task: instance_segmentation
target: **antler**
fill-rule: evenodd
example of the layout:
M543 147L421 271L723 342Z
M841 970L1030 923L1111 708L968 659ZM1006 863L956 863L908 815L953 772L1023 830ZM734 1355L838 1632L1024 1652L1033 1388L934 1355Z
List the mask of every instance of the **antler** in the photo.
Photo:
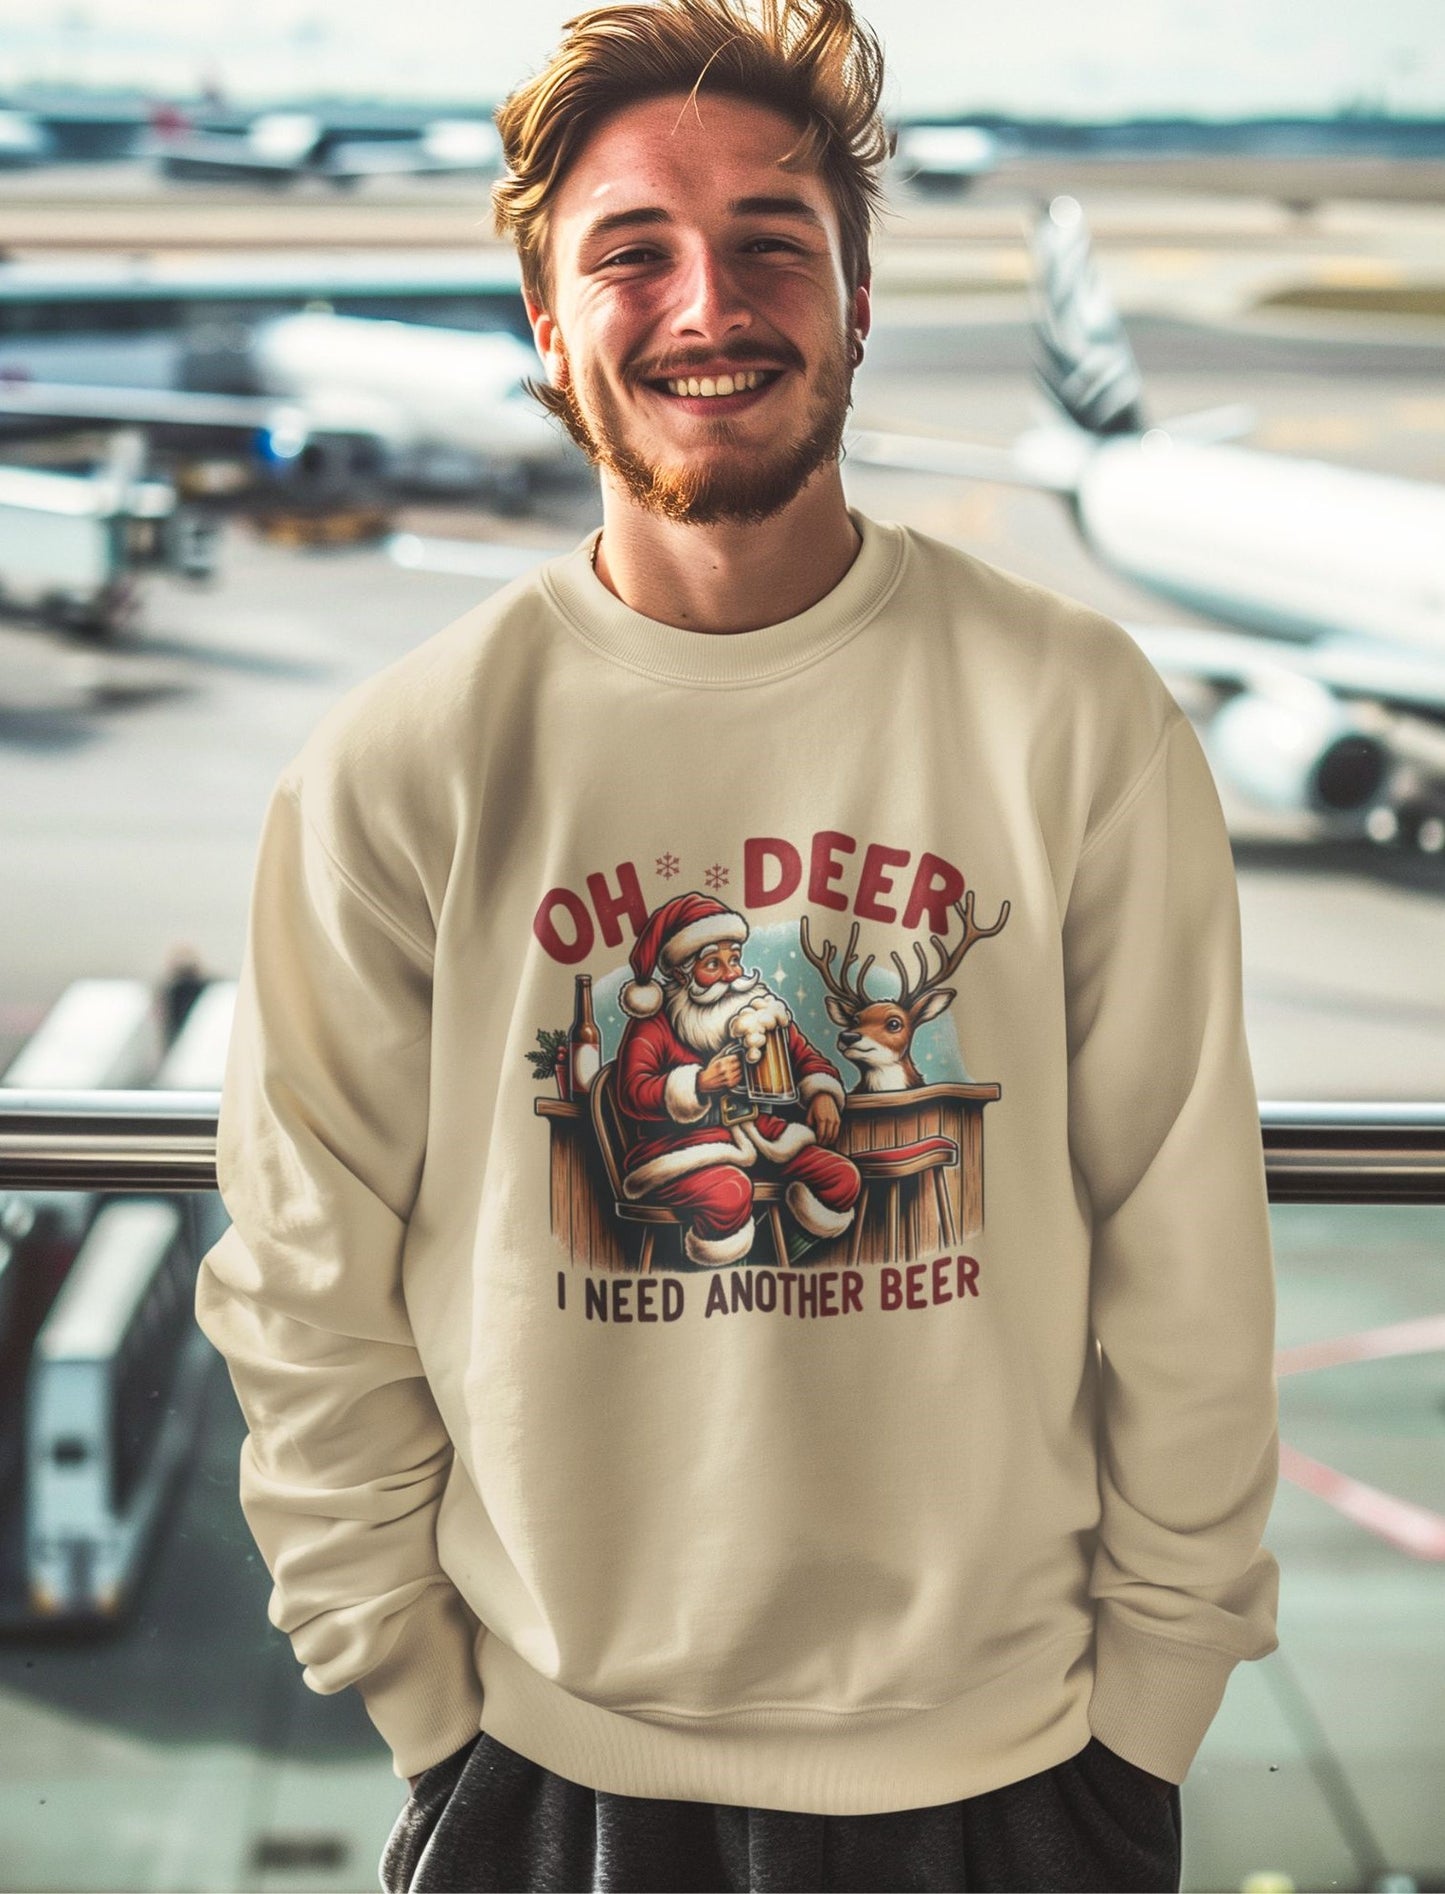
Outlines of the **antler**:
M969 888L962 903L953 902L953 909L963 919L965 932L951 953L937 932L929 936L939 955L940 964L936 972L930 973L928 958L921 943L915 940L913 946L920 962L921 978L916 988L911 985L910 976L903 960L895 950L891 956L898 969L900 981L898 1005L909 1008L926 993L939 985L955 971L965 954L976 941L996 934L1006 922L1010 906L1007 898L1002 902L998 919L991 927L983 928L976 925L973 919L974 890Z
M852 1009L857 1010L871 1003L865 987L866 978L876 956L870 954L856 974L852 986L848 982L848 972L855 959L860 924L854 921L839 973L834 974L832 962L837 949L830 940L824 940L821 955L813 949L807 915L800 918L800 943L806 956L818 972L833 995Z

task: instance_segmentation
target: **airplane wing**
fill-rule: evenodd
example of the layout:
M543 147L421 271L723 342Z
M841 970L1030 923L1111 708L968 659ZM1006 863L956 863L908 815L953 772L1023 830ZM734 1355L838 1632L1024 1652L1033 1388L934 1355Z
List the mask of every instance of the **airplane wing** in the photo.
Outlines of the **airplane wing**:
M983 480L1067 493L1076 486L1077 464L1072 454L1056 452L1051 460L1026 433L1007 447L939 437L860 429L849 431L845 438L845 459L916 472ZM1047 430L1053 441L1067 442L1061 430Z
M1198 627L1157 627L1125 622L1123 626L1162 674L1186 676L1225 688L1262 689L1290 677L1308 680L1343 698L1368 701L1445 720L1445 660L1426 653L1334 637L1303 641Z
M1047 424L1025 429L1006 447L948 437L862 429L850 431L846 438L847 457L862 463L945 476L976 479L1068 494L1075 490L1082 467L1098 443L1097 437L1067 422L1051 419ZM1210 443L1234 440L1252 431L1258 419L1255 410L1246 403L1232 403L1171 418L1159 425L1158 432L1194 442Z
M321 391L303 401L272 395L234 395L170 389L0 380L0 440L25 434L25 422L140 427L170 440L193 433L239 437L247 452L272 462L287 463L299 455L310 439L328 437L360 445L364 453L403 436L392 406L353 393Z
M272 397L217 394L168 389L24 381L0 381L0 417L88 422L252 429L271 426L279 420L294 422L301 412L296 405Z

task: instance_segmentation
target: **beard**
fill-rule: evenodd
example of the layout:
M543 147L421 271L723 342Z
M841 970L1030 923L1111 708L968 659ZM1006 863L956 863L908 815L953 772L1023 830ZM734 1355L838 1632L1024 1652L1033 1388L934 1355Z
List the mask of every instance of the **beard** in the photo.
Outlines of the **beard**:
M742 1008L764 997L772 997L760 973L753 969L730 983L719 982L709 988L697 988L690 979L686 984L673 984L666 987L664 1001L671 1028L681 1042L691 1050L711 1057L731 1038L731 1022Z
M852 370L841 333L820 362L808 415L800 438L771 451L765 447L739 453L740 433L729 417L708 423L699 451L679 465L651 461L627 441L623 412L615 393L600 375L592 377L587 390L590 416L583 412L571 374L559 392L561 421L592 463L614 474L637 506L677 523L711 525L727 522L757 524L777 514L791 502L817 470L837 460L851 400ZM737 347L722 358L741 369L768 354L754 345L747 353Z

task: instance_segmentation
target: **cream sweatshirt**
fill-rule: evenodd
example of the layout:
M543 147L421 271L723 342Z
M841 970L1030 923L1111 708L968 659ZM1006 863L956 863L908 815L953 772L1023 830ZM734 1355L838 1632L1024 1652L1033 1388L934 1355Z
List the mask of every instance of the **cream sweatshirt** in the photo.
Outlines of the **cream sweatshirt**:
M219 1123L218 1182L232 1223L201 1263L195 1308L245 1411L239 1500L274 1583L268 1610L320 1694L355 1685L405 1779L483 1731L575 1782L611 1792L847 1815L937 1804L1023 1779L1099 1739L1150 1772L1182 1781L1236 1663L1274 1649L1278 1566L1261 1542L1277 1475L1273 1276L1259 1120L1242 1018L1239 918L1229 839L1196 733L1128 634L1104 616L921 534L854 513L863 545L836 589L792 620L735 636L685 632L632 612L591 571L589 541L501 591L339 699L282 772L264 816ZM599 1041L553 1064L588 980Z

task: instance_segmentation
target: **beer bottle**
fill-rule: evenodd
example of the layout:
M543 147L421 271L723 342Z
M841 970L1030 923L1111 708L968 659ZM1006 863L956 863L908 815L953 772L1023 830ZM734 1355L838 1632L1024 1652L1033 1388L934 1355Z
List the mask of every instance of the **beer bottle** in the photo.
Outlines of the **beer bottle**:
M594 1018L592 998L592 977L580 973L576 978L574 1017L568 1042L568 1054L572 1097L577 1098L587 1093L600 1067L601 1059L601 1035Z

